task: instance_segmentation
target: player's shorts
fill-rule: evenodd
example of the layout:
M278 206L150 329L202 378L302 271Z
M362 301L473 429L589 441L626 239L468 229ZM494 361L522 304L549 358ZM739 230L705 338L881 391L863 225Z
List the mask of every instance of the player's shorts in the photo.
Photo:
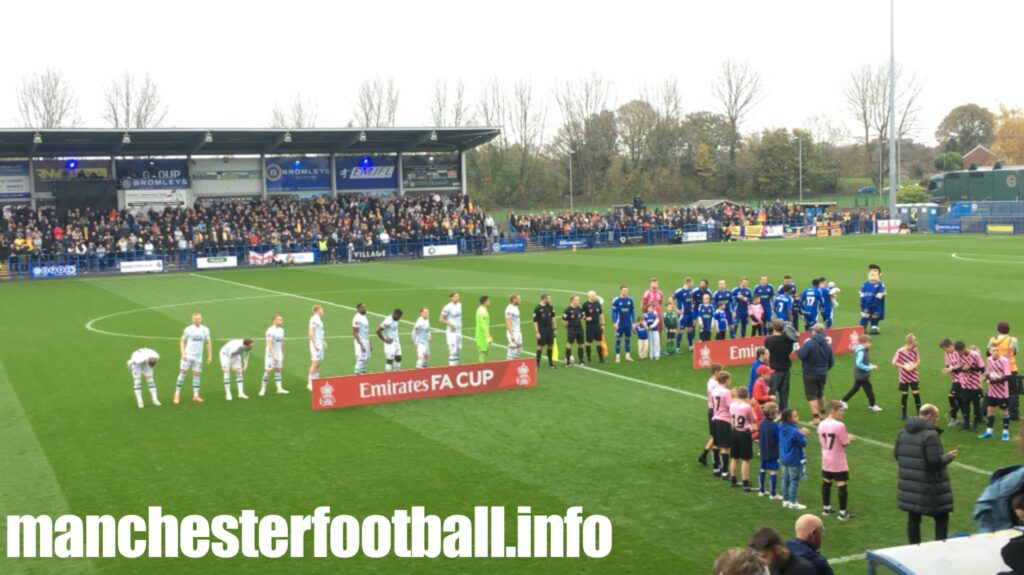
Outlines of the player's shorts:
M586 343L600 342L603 336L601 326L598 324L587 324L585 330L585 335Z
M683 311L679 313L679 328L685 328L692 327L694 316L692 311L689 312Z
M709 435L713 438L715 434L714 427L713 412L713 408L708 407L707 412L707 416Z
M777 459L773 460L766 460L762 459L760 467L762 470L773 471L777 471L779 468L779 462Z
M903 393L908 392L908 389L916 393L919 389L919 382L914 381L907 383L899 383L899 391Z
M365 350L361 350L358 341L353 343L356 362L361 361L365 362L370 358L371 352L371 348L368 343L364 343Z
M222 371L242 370L243 366L242 356L238 355L233 356L225 354L220 354L220 363Z
M714 446L721 449L728 449L731 447L732 437L732 428L730 422L719 420L712 420L713 440Z
M129 362L128 367L134 381L140 379L144 376L148 379L152 379L153 375L153 368L147 363L140 365Z
M881 310L880 306L876 305L869 306L861 306L861 313L862 317L873 318L881 316Z
M387 343L384 344L384 352L386 360L393 360L398 357L402 357L402 352L401 345L399 341L396 340L389 344Z
M763 317L762 319L764 324L771 323L773 314L772 310L771 305L766 305L762 304L763 313Z
M507 332L508 344L508 348L522 349L523 344L522 331L515 331L510 333Z
M803 314L803 317L805 325L808 330L813 326L817 324L817 314L813 315Z
M279 356L276 362L268 353L265 357L265 370L278 370L282 368L283 358Z
M554 336L554 330L548 329L542 329L537 332L539 335L537 339L537 345L542 346L549 346L553 344Z
M582 328L576 329L569 329L567 332L567 339L566 344L567 346L575 343L578 345L583 345L584 341L584 334Z
M447 347L450 351L454 349L457 352L461 351L463 334L458 331L451 331L450 329L445 331Z
M736 310L735 317L736 321L746 323L749 319L749 311L744 311Z
M959 382L952 382L949 394L952 397L962 397L962 390L961 386Z
M618 328L615 332L615 337L631 337L633 329L632 323L620 322Z
M965 388L961 387L959 397L966 400L970 400L979 399L981 396L981 388Z
M324 357L324 349L323 342L321 342L317 350L311 343L309 346L311 361L322 361Z
M844 482L849 481L849 471L834 472L824 471L823 469L822 474L823 479L830 481L840 481Z
M731 433L730 452L730 457L748 462L753 456L753 444L752 433L749 431L734 431Z
M822 309L821 314L824 322L830 323L834 320L834 309L830 308L828 309Z
M181 361L180 366L180 370L185 371L191 371L195 373L201 373L203 365L201 358L188 358Z
M985 406L991 408L997 408L1005 410L1009 408L1009 398L999 398L986 396L985 401Z
M427 344L418 343L416 346L417 357L429 357L429 345Z
M803 378L805 397L808 401L813 401L822 399L824 395L824 391L827 375L818 375L808 374L804 373Z

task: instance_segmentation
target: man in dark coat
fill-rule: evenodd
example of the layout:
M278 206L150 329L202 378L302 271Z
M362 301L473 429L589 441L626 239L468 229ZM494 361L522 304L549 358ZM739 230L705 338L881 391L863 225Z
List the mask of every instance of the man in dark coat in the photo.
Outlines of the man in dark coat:
M943 540L947 538L949 515L953 508L953 495L946 467L958 456L958 450L944 452L940 439L941 430L936 427L940 411L935 405L925 404L920 408L919 417L910 417L895 441L894 453L899 469L898 492L898 505L901 510L908 512L908 537L911 544L921 543L920 527L922 516L935 517L935 540Z
M811 425L817 425L825 415L824 411L827 404L824 398L824 393L828 372L834 365L834 357L833 350L825 334L825 325L817 324L812 327L813 335L797 352L798 359L802 359L805 396L809 403L812 416Z

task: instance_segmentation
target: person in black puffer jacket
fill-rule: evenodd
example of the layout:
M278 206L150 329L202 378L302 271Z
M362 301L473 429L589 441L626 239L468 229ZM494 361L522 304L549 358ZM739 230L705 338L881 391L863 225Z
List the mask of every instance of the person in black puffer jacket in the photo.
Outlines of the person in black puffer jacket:
M943 451L940 438L941 431L936 426L939 416L939 410L934 404L924 404L919 412L919 417L912 417L907 420L904 429L898 435L893 451L899 467L898 494L898 507L908 513L908 539L911 544L921 543L920 527L922 515L935 517L935 540L947 539L949 516L953 509L953 495L946 467L954 461L958 453L955 449L947 453Z

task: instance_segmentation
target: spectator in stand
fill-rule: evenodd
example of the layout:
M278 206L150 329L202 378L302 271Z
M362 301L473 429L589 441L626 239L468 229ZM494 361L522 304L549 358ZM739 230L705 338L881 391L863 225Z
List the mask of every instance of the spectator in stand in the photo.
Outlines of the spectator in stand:
M815 568L817 575L834 575L831 567L823 555L819 552L823 543L825 529L822 520L813 514L805 514L798 518L795 525L795 537L785 543L787 547L793 554L806 560Z

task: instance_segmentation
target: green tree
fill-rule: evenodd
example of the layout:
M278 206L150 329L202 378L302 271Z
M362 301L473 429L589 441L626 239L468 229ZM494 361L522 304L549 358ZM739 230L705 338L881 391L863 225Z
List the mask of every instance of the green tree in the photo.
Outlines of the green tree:
M798 168L798 147L796 139L792 137L788 130L782 128L763 131L759 143L754 151L757 162L757 186L765 199L789 197L796 195Z
M694 170L699 179L701 195L703 195L708 185L713 179L717 171L716 162L709 145L702 141L697 147L694 160Z
M985 108L972 103L968 103L957 107L950 111L942 121L935 134L936 140L942 145L944 150L966 154L979 145L991 145L994 135L995 118L992 112Z
M903 187L897 190L897 203L905 203L909 204L916 203L927 203L931 201L931 196L924 188L916 184L912 184Z
M934 165L936 169L944 172L947 171L960 170L963 166L963 156L959 152L953 151L948 151L935 156Z

